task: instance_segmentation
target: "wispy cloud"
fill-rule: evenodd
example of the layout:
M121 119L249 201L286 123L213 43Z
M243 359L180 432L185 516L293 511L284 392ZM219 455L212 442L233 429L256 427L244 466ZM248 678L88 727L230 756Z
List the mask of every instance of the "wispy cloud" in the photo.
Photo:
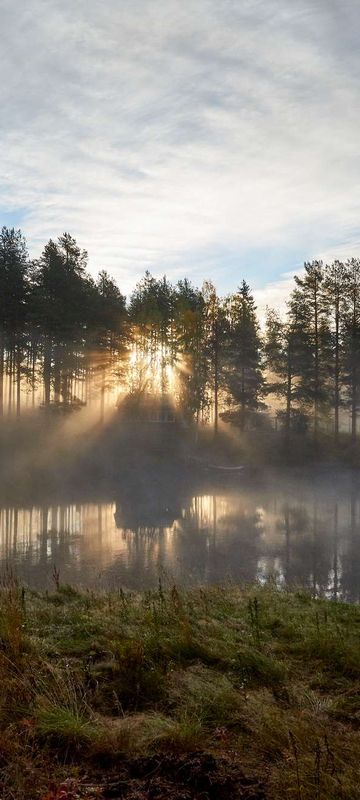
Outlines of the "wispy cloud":
M0 101L0 208L18 215L19 209L32 252L38 252L48 237L69 229L89 251L93 270L106 266L127 290L147 267L176 276L180 269L197 277L219 278L225 290L236 285L246 269L246 259L253 249L269 249L271 266L250 262L256 285L274 282L283 272L297 267L289 254L304 251L304 258L359 248L360 195L360 151L357 143L360 126L360 35L357 0L238 0L156 0L134 0L130 3L90 0L1 0L2 43ZM231 251L231 262L223 255Z
M294 276L300 269L280 275L278 280L266 284L260 289L256 289L254 293L257 306L257 311L261 325L264 325L265 321L267 308L275 309L283 319L286 317L287 308L287 304L290 295L294 287Z

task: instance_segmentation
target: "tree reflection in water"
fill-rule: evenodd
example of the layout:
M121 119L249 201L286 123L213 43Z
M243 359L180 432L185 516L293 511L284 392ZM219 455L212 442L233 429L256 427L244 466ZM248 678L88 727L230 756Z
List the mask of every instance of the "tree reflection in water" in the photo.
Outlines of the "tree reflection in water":
M360 557L359 490L356 482L346 476L339 481L336 491L326 481L314 483L304 478L293 483L284 481L269 481L261 486L217 487L213 485L195 487L188 481L164 480L161 474L141 483L126 484L112 497L96 498L96 502L84 502L83 498L69 504L55 503L30 508L5 506L0 511L0 568L11 567L23 581L38 588L51 586L54 563L60 571L60 581L83 586L145 588L156 587L160 574L170 582L189 583L231 580L247 582L272 576L280 585L305 587L315 594L360 601Z

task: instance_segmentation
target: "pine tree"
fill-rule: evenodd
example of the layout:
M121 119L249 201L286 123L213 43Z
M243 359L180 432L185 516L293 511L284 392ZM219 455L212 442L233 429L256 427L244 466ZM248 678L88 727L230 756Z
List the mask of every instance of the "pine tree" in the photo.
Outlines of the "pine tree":
M222 388L223 382L223 374L224 348L228 326L224 307L217 294L215 286L209 281L203 284L202 292L204 299L205 345L205 351L209 362L208 377L213 398L214 433L216 437L218 430L219 406L219 394Z
M100 377L100 416L102 421L104 420L106 391L112 388L117 382L125 380L124 369L128 338L126 327L126 307L125 298L121 293L117 285L110 277L106 271L102 270L99 274L95 287L93 302L94 304L91 322L91 347L92 364L94 360L94 352L96 360L95 368Z
M201 417L205 416L209 407L208 386L208 361L205 343L206 338L205 327L205 301L202 292L194 288L189 281L186 279L178 282L176 288L174 304L174 317L176 337L176 350L178 385L178 394L180 405L185 416L190 420L195 419L198 425Z
M228 299L227 306L227 311L229 323L229 332L225 375L225 379L229 402L231 407L221 415L223 419L237 425L243 431L252 414L263 407L261 400L264 388L264 382L262 370L261 353L262 346L254 299L247 284L244 280L237 292Z
M282 320L277 312L272 309L267 310L264 352L267 372L266 392L284 400L284 408L279 415L284 418L286 438L288 441L293 419L303 412L303 393L301 387L301 376L308 371L311 356L302 311L304 310L296 290L289 304L286 319Z
M353 258L346 263L347 279L347 287L344 299L345 309L343 323L344 349L344 376L343 380L346 396L346 404L350 411L351 419L351 436L354 443L357 437L357 413L360 397L360 259Z
M336 260L333 264L325 266L323 288L324 303L328 314L331 328L329 337L330 349L330 378L332 389L332 403L334 410L334 430L335 440L338 441L339 429L339 413L341 406L341 390L342 380L344 373L344 356L343 327L345 304L345 298L349 283L349 279L348 271L343 263Z
M1 322L0 341L0 414L3 415L4 401L4 368L6 355L9 387L9 396L8 409L10 414L12 410L13 388L16 385L16 413L20 416L22 364L26 345L26 331L28 308L27 302L29 291L29 261L25 239L20 230L10 229L4 226L0 233L0 318Z
M56 243L50 240L33 268L32 313L33 322L42 333L43 343L43 359L42 372L44 384L44 402L47 407L50 403L52 386L55 403L70 404L75 398L73 390L79 370L79 362L82 360L93 291L93 281L87 276L85 271L87 256L86 252L79 249L74 239L68 234L64 234Z
M323 264L319 261L304 264L304 276L295 276L296 288L292 294L291 303L295 317L301 318L303 329L303 362L301 367L299 388L304 403L311 404L313 408L314 430L314 437L316 441L318 435L320 411L324 409L329 400L328 383L329 372L328 365L328 340L329 336L328 317L328 312L322 291L322 284L324 276Z
M173 340L174 289L164 276L160 281L155 278L147 271L144 277L137 285L131 296L129 310L129 316L134 329L133 346L137 355L138 375L138 382L142 389L146 387L152 392L160 392L164 395L168 390L168 367L173 361Z
M292 365L290 336L289 328L281 319L279 314L273 309L267 308L265 332L264 355L267 374L266 392L286 401L285 422L285 429L288 436L290 428L293 394L294 392L293 383L294 373Z

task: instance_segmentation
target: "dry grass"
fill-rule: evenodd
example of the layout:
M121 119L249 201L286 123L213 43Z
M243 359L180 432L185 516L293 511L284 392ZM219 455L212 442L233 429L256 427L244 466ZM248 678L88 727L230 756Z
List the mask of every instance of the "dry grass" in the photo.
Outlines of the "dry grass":
M219 759L231 754L232 762L246 773L257 775L265 785L267 800L354 800L359 796L357 771L360 758L360 608L312 599L304 593L280 593L270 587L241 589L235 586L183 591L175 588L136 596L117 593L96 596L64 588L49 596L23 591L9 575L0 588L0 796L5 800L42 800L68 777L77 783L77 797L87 797L88 775L103 773L103 780L120 758L124 761L148 754L210 752Z

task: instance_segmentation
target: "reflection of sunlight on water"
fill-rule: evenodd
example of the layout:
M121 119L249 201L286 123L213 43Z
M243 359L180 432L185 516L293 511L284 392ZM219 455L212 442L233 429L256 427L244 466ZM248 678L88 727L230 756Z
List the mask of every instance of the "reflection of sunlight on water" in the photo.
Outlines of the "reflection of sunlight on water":
M229 499L224 497L211 495L196 496L192 499L189 511L187 512L191 518L197 521L198 525L201 529L212 528L220 520L222 516L228 513L229 507ZM184 513L186 519L186 510Z
M164 552L169 558L171 554L173 528L169 528L161 529L139 529L138 535L124 529L118 529L115 522L115 503L107 504L91 504L25 509L6 509L0 511L0 560L4 563L13 560L15 564L25 554L32 564L46 561L52 564L57 560L66 557L78 562L92 562L98 571L108 566L115 559L126 560L139 551L139 536L141 541L141 551L144 565L154 560L158 560Z
M113 519L114 509L113 504L100 506L86 505L57 506L43 509L35 508L22 510L10 509L0 511L0 557L5 558L11 554L24 551L31 547L33 553L41 552L45 537L48 555L52 556L52 547L59 542L64 535L74 539L73 552L75 556L78 549L77 537L82 536L86 531L87 541L87 548L97 547L100 541L105 545L104 550L109 546L116 533L116 527ZM106 530L105 540L102 539Z
M271 576L279 585L294 585L304 586L315 592L358 598L360 589L360 535L358 502L345 495L336 504L326 496L315 499L311 490L306 498L302 492L300 503L296 492L290 496L280 493L245 490L226 493L197 495L180 507L173 524L141 525L141 514L148 518L146 507L138 509L139 526L134 529L117 527L115 514L121 507L121 503L55 505L39 508L0 510L0 571L6 564L14 565L21 579L40 587L50 583L54 563L59 568L63 582L91 585L97 581L104 585L122 585L138 589L155 585L162 570L166 571L171 580L192 582L203 581L216 582L230 578L241 581L264 580Z

